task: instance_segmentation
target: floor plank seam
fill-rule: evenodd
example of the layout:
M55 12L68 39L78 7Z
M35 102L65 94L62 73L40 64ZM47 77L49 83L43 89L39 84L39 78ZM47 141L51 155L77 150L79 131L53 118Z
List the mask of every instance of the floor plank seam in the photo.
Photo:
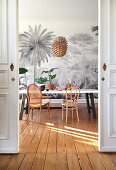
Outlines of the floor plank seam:
M66 139L66 135L64 134L65 143L66 153L66 162L68 170L69 170L68 159L67 152ZM63 122L63 131L64 129L64 120Z
M27 124L26 124L23 129L20 133L19 135L21 135L21 134L25 129L27 126Z
M34 133L34 134L31 141L30 142L29 146L28 147L25 151L24 155L24 159L22 161L21 165L19 169L20 169L23 163L23 161L24 161L27 154L27 151L30 146L33 139L39 127L40 126L38 126L35 132ZM35 125L35 124L34 123L34 125ZM29 130L29 132L30 132L30 131Z
M51 130L49 132L48 142L47 143L47 147L45 155L44 163L43 168L43 170L45 169L46 158L47 156L47 151L49 143ZM51 124L53 121L53 114L52 117Z
M26 155L26 153L25 153L21 162L18 168L18 170L20 169L24 159L25 159Z
M89 161L90 165L92 169L93 170L95 169L93 167L91 161L88 154L87 153L86 151L86 155ZM86 150L84 143L83 144L83 139L81 139L85 152ZM80 122L79 122L82 127L82 125L81 120Z
M92 143L92 146L95 152L98 156L99 159L101 163L104 168L105 169L106 169L99 155L99 152L96 152L95 148L94 147ZM83 126L82 122L81 124L81 125L84 130L88 130L84 127L86 126ZM86 148L85 147L85 149L86 149ZM89 155L88 154L88 156L89 156Z
M90 163L90 164L92 168L92 170L94 170L91 160L86 150L86 148L84 144L85 143L83 143L84 149L85 147L86 154ZM82 123L82 122L80 122L80 123L83 128ZM83 142L83 140L81 141Z
M76 150L75 141L74 143L74 138L72 136L73 140L73 141L75 149L76 155L80 168L80 170L82 170L82 168L80 162L80 158Z
M74 137L72 136L72 140L74 145L74 148L75 148L75 153L79 164L80 170L82 170L81 163L80 163L80 158L77 152L77 150L76 150L76 146L75 146ZM72 131L70 133L72 134ZM74 121L73 122L75 124ZM72 124L72 123L71 123ZM72 126L72 125L71 126Z
M31 170L33 166L35 160L35 156L36 157L39 146L41 140L45 127L45 126L44 124L44 128L43 128L41 136L37 147L35 155L33 160L32 165L30 169Z
M7 169L13 159L12 156L10 156L7 162L9 162L7 166Z
M24 155L20 164L18 169L20 169L22 163L26 155L26 153L24 153ZM11 161L8 166L9 167L11 163L12 162L14 157L13 157ZM30 128L28 134L30 132L31 128L30 126ZM25 129L27 127L27 123L26 125ZM19 152L18 154L20 154ZM21 134L20 133L20 135L21 135ZM24 139L25 141L25 138Z
M110 157L112 156L108 154L108 156L115 166L116 166L116 165L115 161Z

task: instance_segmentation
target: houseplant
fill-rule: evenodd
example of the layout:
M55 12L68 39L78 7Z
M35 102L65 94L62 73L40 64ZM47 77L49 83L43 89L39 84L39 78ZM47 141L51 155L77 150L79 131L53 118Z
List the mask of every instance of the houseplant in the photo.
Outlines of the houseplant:
M52 73L55 69L59 69L57 68L53 68L47 71L42 71L42 75L44 73L48 74L48 78L47 82L48 80L50 84L48 84L48 86L49 90L53 90L54 88L54 84L52 84L52 80L55 79L56 75L57 74L52 74Z
M29 71L25 68L21 67L20 69L19 67L19 74L24 74Z
M27 72L29 71L25 68L21 67L20 69L19 67L19 76L20 74L19 79L19 89L21 90L22 89L26 89L27 87L27 81L26 72Z
M45 84L44 83L48 81L47 78L39 77L37 78L35 78L35 82L38 83L39 88L40 86L40 88L42 92L45 88Z

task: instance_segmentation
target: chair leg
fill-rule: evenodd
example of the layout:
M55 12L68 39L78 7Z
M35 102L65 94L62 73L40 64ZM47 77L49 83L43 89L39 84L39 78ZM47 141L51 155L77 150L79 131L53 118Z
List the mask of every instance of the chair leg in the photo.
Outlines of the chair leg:
M33 118L33 108L32 110L32 120Z
M40 125L42 121L41 122L41 118L42 114L41 116L42 111L42 107L40 107Z
M67 120L68 112L68 107L66 107L66 122L67 124Z
M78 111L78 107L76 107L77 119L79 123L79 118Z
M73 106L72 108L72 121L73 119Z
M64 115L63 117L63 110L64 112L63 107L62 105L62 122L63 120Z
M49 102L48 104L48 113L50 111Z

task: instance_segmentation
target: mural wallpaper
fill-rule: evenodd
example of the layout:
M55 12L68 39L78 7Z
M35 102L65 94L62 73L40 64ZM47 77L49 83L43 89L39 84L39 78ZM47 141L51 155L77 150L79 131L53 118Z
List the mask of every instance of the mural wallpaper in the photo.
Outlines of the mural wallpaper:
M51 50L51 44L55 36L55 32L51 31L52 32L48 32L47 29L43 29L41 25L37 26L33 28L29 25L29 30L25 31L24 32L20 34L20 43L19 47L20 47L19 51L20 53L20 67L24 67L28 69L28 72L26 73L27 81L27 85L34 82L34 77L46 77L46 73L41 75L42 71L51 69L52 68L59 68L53 71L55 72L56 76L57 77L53 80L53 84L54 82L56 88L60 88L65 89L67 83L72 83L76 86L79 86L80 88L89 89L97 89L98 87L98 37L97 39L98 33L98 26L94 26L90 28L91 33L78 33L74 33L70 36L66 38L68 45L67 53L62 57L58 57L54 56ZM22 81L24 80L20 81L20 85L25 82ZM46 84L47 86L47 81Z

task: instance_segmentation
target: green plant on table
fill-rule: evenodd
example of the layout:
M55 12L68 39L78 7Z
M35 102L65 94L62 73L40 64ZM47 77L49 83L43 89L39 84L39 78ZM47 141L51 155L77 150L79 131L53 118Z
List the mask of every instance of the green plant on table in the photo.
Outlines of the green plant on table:
M35 82L39 84L43 84L48 81L46 77L45 78L41 77L37 77L39 78L35 78Z
M42 74L44 73L48 74L48 80L46 80L50 82L50 84L52 84L52 80L56 78L56 74L52 74L55 69L59 69L57 68L53 68L47 71L42 71L41 75Z

